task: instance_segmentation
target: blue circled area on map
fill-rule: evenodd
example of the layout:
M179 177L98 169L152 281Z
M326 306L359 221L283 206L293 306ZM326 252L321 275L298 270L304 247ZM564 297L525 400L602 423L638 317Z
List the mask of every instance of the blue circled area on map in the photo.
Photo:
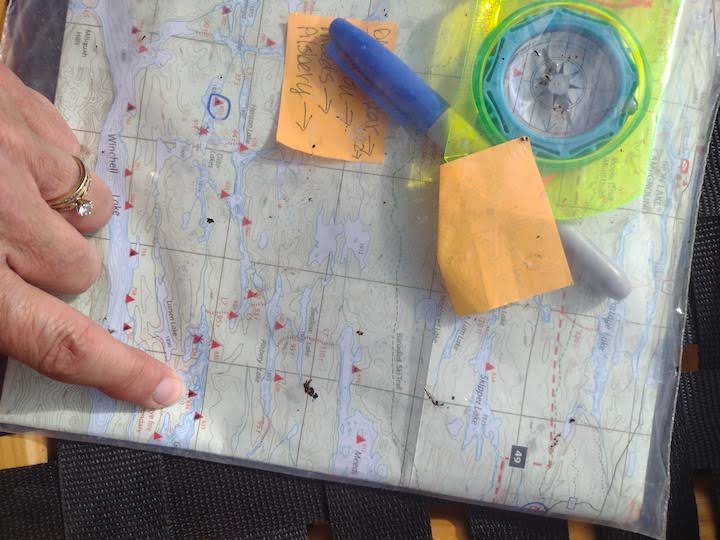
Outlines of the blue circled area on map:
M211 93L208 99L206 106L209 115L215 120L225 120L229 117L231 110L231 103L229 98L217 93Z

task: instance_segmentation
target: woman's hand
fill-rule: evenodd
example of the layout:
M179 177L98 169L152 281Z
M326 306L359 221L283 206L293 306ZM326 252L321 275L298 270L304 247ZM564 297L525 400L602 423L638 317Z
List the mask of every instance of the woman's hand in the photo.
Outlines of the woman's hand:
M80 156L80 146L71 130L48 100L27 87L5 66L0 66L0 351L59 381L95 387L113 397L155 409L169 405L182 398L184 387L178 376L166 365L114 339L103 328L48 293L77 294L87 289L98 276L101 266L97 253L81 234L99 230L111 217L113 206L112 194L102 180L93 175L88 198L94 205L93 215L81 217L74 211L58 212L50 208L47 201L72 193L80 181L80 169L73 156Z

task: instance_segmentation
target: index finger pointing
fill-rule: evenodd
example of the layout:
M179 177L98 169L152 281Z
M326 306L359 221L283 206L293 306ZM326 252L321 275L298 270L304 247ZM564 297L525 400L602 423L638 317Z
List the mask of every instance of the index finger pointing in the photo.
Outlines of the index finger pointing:
M4 331L0 336L0 350L46 375L59 381L93 387L117 399L129 401L148 408L159 408L171 405L181 399L184 394L184 386L177 374L163 363L112 338L103 328L61 301L29 285L6 267L0 267L0 320L4 320Z

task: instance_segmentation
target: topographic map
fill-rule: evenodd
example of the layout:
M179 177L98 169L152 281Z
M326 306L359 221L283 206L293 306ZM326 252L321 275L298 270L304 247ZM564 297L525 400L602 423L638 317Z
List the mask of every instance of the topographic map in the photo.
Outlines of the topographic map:
M0 406L0 423L188 450L264 468L297 470L637 528L646 497L663 500L662 488L648 496L646 483L664 481L661 457L669 445L667 432L653 443L653 427L669 425L684 314L677 308L689 267L688 234L698 191L689 181L702 161L708 93L670 87L660 108L660 130L645 198L607 215L583 220L579 227L627 270L635 289L625 302L606 301L579 286L473 317L456 318L436 266L437 172L442 153L400 128L390 125L384 165L368 165L322 160L284 149L275 142L287 17L294 10L377 20L387 17L399 24L397 53L441 91L450 92L459 69L433 52L433 33L452 6L436 0L226 0L74 0L69 11L56 103L116 198L111 224L90 239L105 258L105 276L87 293L70 301L122 340L177 368L190 390L187 399L167 410L147 412L112 400L97 391L55 383L11 361ZM675 65L673 76L692 86L699 71L712 69L712 54L700 44L713 37L705 1L685 2L684 39L697 55ZM664 391L662 415L655 419L656 403Z

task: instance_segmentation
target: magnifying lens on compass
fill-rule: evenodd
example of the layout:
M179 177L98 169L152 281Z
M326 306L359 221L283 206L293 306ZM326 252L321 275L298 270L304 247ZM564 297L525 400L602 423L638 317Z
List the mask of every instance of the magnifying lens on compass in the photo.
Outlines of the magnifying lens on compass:
M620 146L638 125L648 108L650 95L647 61L636 39L620 20L601 8L576 2L548 2L523 8L506 18L483 42L477 55L472 74L472 93L477 113L476 128L495 144L523 136L530 137L539 164L546 169L579 167L606 156Z

